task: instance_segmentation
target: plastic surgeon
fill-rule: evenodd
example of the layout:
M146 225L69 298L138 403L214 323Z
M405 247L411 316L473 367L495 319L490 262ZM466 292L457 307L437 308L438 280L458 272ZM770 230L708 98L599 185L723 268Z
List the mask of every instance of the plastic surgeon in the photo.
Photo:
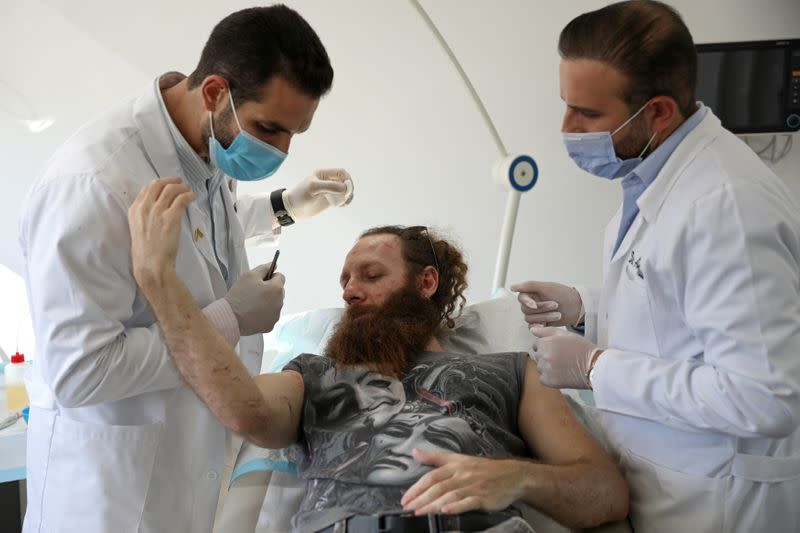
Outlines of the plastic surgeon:
M529 362L521 400L519 420L521 435L540 462L523 459L500 460L470 457L461 454L416 450L413 458L435 468L407 490L401 502L405 510L420 514L440 512L456 514L475 509L498 511L521 499L570 526L581 527L622 519L627 513L628 488L602 448L576 421L560 394L554 395L536 379L535 365ZM176 241L181 214L194 199L192 191L172 179L149 184L130 209L134 273L155 313L177 365L183 375L224 424L254 443L265 448L283 448L295 443L302 431L300 419L304 403L304 378L299 372L286 371L249 378L213 329L201 327L204 317L175 274ZM408 266L397 235L379 234L361 238L349 253L342 272L343 296L350 306L382 306L391 295L409 285ZM439 284L438 270L428 264L414 281L422 297L431 299ZM426 343L426 351L443 351L439 341L434 336Z
M723 128L711 110L695 102L696 54L691 35L678 14L665 4L648 1L616 3L576 18L564 28L559 39L561 96L566 105L562 129L567 151L578 166L596 177L619 180L624 194L622 208L605 229L603 283L600 290L532 280L515 286L525 318L537 339L533 347L543 383L553 387L592 388L608 437L618 453L632 492L631 517L636 531L800 531L800 452L800 210L783 184L744 143ZM580 326L584 336L556 326Z
M320 170L291 188L256 197L236 198L236 182L266 179L276 171L287 154L292 138L309 128L320 98L331 88L333 73L326 51L311 26L295 12L283 6L247 9L229 15L214 28L190 77L175 72L160 76L139 96L85 126L59 149L29 194L21 223L21 242L26 260L28 288L40 357L36 360L28 445L28 509L23 530L96 532L131 531L210 532L220 487L226 444L226 431L182 379L132 275L127 210L140 189L161 176L180 176L199 199L186 214L177 262L178 274L213 326L237 352L251 373L260 369L262 333L272 330L283 304L283 276L264 281L268 264L249 270L243 243L273 242L283 225L314 216L330 205L344 205L351 199L352 185L345 170ZM235 454L236 440L229 441L229 450Z

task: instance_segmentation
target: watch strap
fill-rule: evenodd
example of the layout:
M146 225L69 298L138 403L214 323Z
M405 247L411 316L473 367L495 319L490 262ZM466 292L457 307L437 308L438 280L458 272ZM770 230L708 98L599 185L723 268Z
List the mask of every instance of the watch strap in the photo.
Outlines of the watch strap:
M285 206L283 199L283 192L287 189L283 188L272 191L270 198L271 205L275 216L281 226L287 226L293 224L295 221L289 214Z

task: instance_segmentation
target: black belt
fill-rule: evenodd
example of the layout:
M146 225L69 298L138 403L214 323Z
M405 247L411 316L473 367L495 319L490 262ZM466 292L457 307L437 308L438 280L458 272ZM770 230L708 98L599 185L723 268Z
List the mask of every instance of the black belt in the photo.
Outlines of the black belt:
M451 531L477 532L488 529L519 515L517 511L513 509L488 513L484 512L469 512L456 515L432 514L417 516L410 514L360 515L352 516L345 520L346 524L345 533L404 533L408 532L421 533L441 533ZM319 531L319 533L334 533L336 525L335 524Z

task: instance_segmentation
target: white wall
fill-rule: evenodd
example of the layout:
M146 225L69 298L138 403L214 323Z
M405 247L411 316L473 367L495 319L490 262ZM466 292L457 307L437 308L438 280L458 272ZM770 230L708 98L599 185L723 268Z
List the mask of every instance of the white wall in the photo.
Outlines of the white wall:
M3 191L0 195L0 262L21 273L22 265L17 238L17 220L24 195L37 172L57 146L85 121L129 95L134 94L149 78L122 57L93 39L84 29L74 26L57 11L37 0L27 2L0 2L0 111L0 155ZM33 134L13 116L26 114L26 106L13 91L20 92L39 114L55 117L54 125L42 133Z
M425 26L406 0L299 0L286 2L305 16L320 35L331 56L336 73L333 91L321 104L312 128L293 142L290 158L274 178L241 188L246 191L266 191L291 185L318 166L345 166L356 181L356 198L348 209L334 210L285 230L280 267L288 276L285 312L339 305L338 273L343 257L359 232L369 226L389 223L434 225L452 233L467 252L471 265L471 299L480 300L489 295L506 195L490 183L489 174L497 152L457 76ZM508 149L532 153L540 167L540 183L522 199L508 277L510 282L534 277L576 283L600 282L600 232L620 201L617 186L579 173L564 153L558 132L563 108L558 95L556 40L561 27L578 13L604 5L603 1L505 1L422 0L427 10L451 45L484 100ZM170 69L190 71L213 24L229 12L252 2L172 1L111 2L98 0L33 0L3 4L0 22L0 80L14 84L44 113L55 116L57 123L43 134L31 135L0 110L0 160L4 161L6 192L0 198L0 262L19 272L22 266L16 241L16 219L23 193L48 154L84 120L143 88L153 76ZM800 3L796 0L674 0L698 42L799 37ZM777 169L800 196L800 142ZM253 264L269 260L271 250L250 250Z

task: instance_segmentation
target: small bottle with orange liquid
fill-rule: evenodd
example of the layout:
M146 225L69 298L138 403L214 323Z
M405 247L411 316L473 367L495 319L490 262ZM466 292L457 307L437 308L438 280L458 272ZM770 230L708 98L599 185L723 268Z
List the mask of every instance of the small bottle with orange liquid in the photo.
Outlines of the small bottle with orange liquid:
M11 363L6 365L4 369L5 375L7 398L7 408L9 412L19 412L25 407L29 405L29 401L24 382L25 372L28 366L25 362L24 354L17 353L11 356Z

